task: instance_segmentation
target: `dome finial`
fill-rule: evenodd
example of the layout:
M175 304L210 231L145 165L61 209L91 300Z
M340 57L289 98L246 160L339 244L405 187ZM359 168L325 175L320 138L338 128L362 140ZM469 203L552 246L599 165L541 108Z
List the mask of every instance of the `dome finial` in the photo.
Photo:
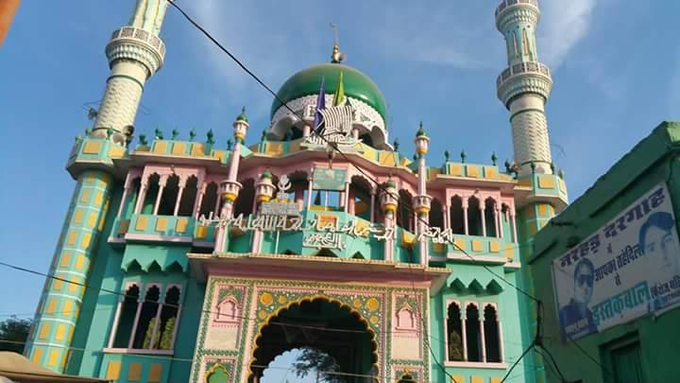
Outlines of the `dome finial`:
M332 53L331 58L331 63L340 63L345 60L345 54L341 52L340 53L339 44L338 29L336 25L332 23L331 22L330 26L334 31L335 38L334 39L334 44Z

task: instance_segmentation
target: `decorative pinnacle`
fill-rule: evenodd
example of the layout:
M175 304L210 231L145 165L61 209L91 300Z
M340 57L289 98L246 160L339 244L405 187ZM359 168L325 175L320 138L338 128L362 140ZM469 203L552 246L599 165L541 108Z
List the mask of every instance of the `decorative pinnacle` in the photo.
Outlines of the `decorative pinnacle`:
M213 144L215 143L214 138L214 134L211 128L207 133L206 135L207 139L207 144Z
M466 161L467 155L465 151L466 150L462 150L460 154L462 164L463 163L467 162Z
M192 128L189 133L190 141L193 141L195 138L196 134L197 134L195 129L193 128Z
M444 153L445 161L448 162L449 162L450 156L450 152L447 150L446 149Z
M420 120L419 128L417 132L416 133L416 137L427 137L427 134L423 126L422 120L421 122Z
M492 162L492 165L496 166L497 164L498 157L497 156L495 152L495 150L492 154L491 158Z
M148 146L148 143L146 134L140 134L139 136L139 140L140 146Z
M394 150L397 151L398 151L400 144L398 138L395 138L393 142Z
M176 140L179 134L177 127L174 127L171 133L171 138L172 140Z
M264 142L266 138L267 133L267 129L265 129L267 128L263 129L261 136L261 142Z
M511 168L511 163L506 158L504 165L507 173L510 173L512 169Z
M232 150L233 142L231 139L228 139L227 142L227 150Z
M163 138L163 133L160 128L158 128L154 130L155 138L156 139L162 140Z
M261 178L262 179L266 179L264 178L271 180L273 179L273 176L269 169L266 169L265 172L262 173Z
M245 106L243 106L242 109L241 113L237 116L236 121L248 122L248 118L247 118Z
M330 26L334 31L335 38L334 40L334 44L331 57L331 63L340 63L345 60L345 54L341 52L340 53L339 46L338 29L336 25L332 23L331 22Z

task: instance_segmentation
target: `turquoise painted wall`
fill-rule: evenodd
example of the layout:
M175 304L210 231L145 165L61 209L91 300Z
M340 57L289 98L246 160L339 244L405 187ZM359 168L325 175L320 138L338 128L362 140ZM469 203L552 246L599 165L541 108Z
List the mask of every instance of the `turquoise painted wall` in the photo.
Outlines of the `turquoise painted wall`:
M604 371L572 343L561 343L553 286L551 276L551 261L567 252L567 238L572 237L583 239L598 229L659 182L666 181L669 187L676 218L680 212L680 170L680 123L663 123L620 160L582 196L556 218L561 222L571 222L575 226L561 227L548 226L539 233L535 241L535 255L530 261L530 268L533 274L547 277L534 279L534 291L545 304L545 330L546 346L553 354L567 379L575 380L580 379L585 383L614 382L613 376L603 350L611 342L630 336L638 337L641 351L641 364L644 382L673 382L678 380L677 362L680 358L680 352L676 344L680 338L680 309L676 308L656 318L649 316L579 339L577 344L607 369L609 373ZM556 381L556 376L548 374L549 381Z

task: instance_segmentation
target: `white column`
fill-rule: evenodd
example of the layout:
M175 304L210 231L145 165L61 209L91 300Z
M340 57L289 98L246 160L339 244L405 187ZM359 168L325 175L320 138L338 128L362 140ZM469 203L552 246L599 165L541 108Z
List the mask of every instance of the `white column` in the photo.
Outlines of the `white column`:
M467 200L463 200L462 207L463 215L464 231L465 235L469 235L468 213L468 209Z
M132 329L130 339L128 343L128 349L132 349L133 347L134 342L135 338L135 334L137 330L138 325L142 307L144 301L142 300L143 301L138 301L138 305ZM146 294L144 294L144 297L146 297Z
M150 345L149 344L150 349L154 349L154 345L159 331L160 321L160 317L163 306L163 302L162 304L159 296L159 301L156 314L155 317L154 324L154 328L152 334Z
M196 199L194 204L193 215L195 219L198 219L200 214L201 206L207 186L207 183L203 182L201 185L200 189L197 194Z
M126 205L126 200L130 187L130 173L128 173L125 180L123 192L117 214L117 218L120 218L121 215L125 205Z
M305 138L309 136L311 132L311 127L309 125L305 124L303 127L303 137L305 137Z
M466 361L468 360L467 344L466 327L467 322L466 315L466 307L462 307L461 313L462 319L461 334L462 340L463 350L463 360Z
M518 241L517 232L515 215L511 213L510 217L512 226L513 242L517 243Z
M186 186L186 178L180 178L179 184L178 187L178 192L176 202L174 209L173 215L176 216L178 215L178 211L180 206L180 203L182 198L183 192Z
M500 361L502 364L505 360L504 350L503 343L503 338L502 333L503 335L501 321L497 319L498 331L499 342L498 343L499 349ZM497 315L498 317L498 313L497 311Z
M496 208L495 212L497 227L497 237L502 239L504 235L503 225L502 218L502 211Z
M312 200L312 196L313 188L312 190L313 182L313 173L314 169L312 168L310 171L308 186L307 206L307 210L311 209Z
M483 322L483 310L479 313L481 314L480 319L478 322L479 323L480 331L481 354L481 358L482 362L486 362L486 355L485 338L485 334Z
M159 185L158 192L154 207L153 214L153 215L157 215L159 207L163 192L167 182L168 176L164 175L159 178Z
M113 348L114 340L117 332L117 328L119 323L121 312L124 297L123 299L119 300L118 302L113 324L111 328L111 331L108 344L108 348Z
M480 206L480 214L482 226L482 235L486 237L487 236L487 232L485 218L485 208Z
M444 229L451 229L451 209L450 205L446 204L443 206L444 214Z
M146 197L146 194L148 190L148 181L144 180L146 181L140 183L140 189L138 195L138 197L134 211L134 214L140 214L143 207L144 201Z

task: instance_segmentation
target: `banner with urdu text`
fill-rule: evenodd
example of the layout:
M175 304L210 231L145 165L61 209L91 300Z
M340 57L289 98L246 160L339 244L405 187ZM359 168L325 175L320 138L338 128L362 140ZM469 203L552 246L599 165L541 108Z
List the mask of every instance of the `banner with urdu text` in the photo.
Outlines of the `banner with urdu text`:
M661 183L620 212L618 216L562 256L553 260L552 272L559 319L563 340L576 339L634 319L650 313L659 313L680 303L680 249L672 205L668 189L665 183Z

